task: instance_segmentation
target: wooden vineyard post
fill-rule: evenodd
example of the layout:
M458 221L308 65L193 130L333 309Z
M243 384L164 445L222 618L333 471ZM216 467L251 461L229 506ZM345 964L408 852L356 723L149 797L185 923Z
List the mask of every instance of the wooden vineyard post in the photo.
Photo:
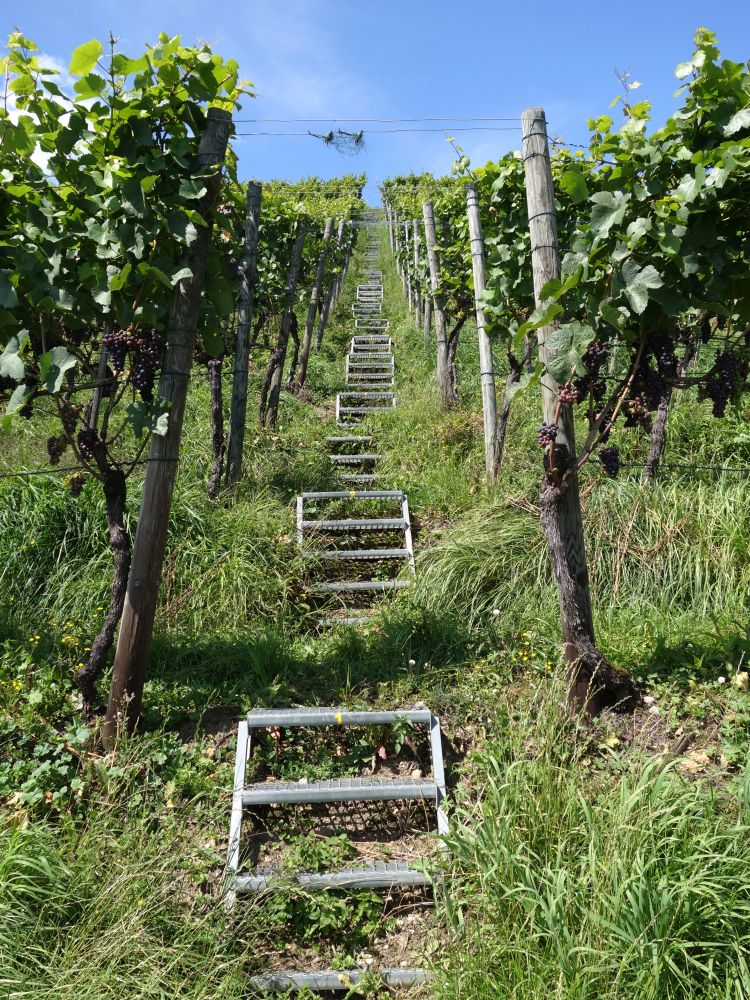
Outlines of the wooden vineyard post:
M198 227L196 238L183 256L182 263L192 273L176 285L168 326L158 394L170 406L167 434L152 436L141 505L102 735L106 747L111 748L121 727L132 732L140 715L143 689L153 630L172 499L180 450L182 428L212 229L212 212L221 184L220 166L224 161L231 128L231 113L209 107L195 163L199 173L216 166L215 172L204 180L206 191L198 209L208 224Z
M412 289L410 240L409 236L410 224L406 219L403 224L404 228L404 252L405 256L404 271L404 291L410 314L413 308L413 294Z
M260 416L261 425L272 428L276 426L286 352L294 316L294 299L301 263L306 231L306 220L300 216L297 223L294 243L284 293L284 310L281 321L277 346L272 353L261 393Z
M230 432L226 480L228 488L234 486L242 476L242 457L246 419L250 336L256 279L258 234L261 207L262 185L257 181L250 181L248 185L243 264L240 287L238 319L230 419Z
M477 187L472 183L466 187L467 210L473 271L476 321L479 344L479 357L482 399L486 474L489 484L495 483L497 472L497 410L495 376L491 341L486 332L484 311L481 304L481 297L486 288L486 274L484 250Z
M445 314L440 283L440 268L436 244L434 209L431 201L424 201L423 206L425 241L429 266L436 342L437 364L437 382L443 403L447 408L453 404L453 398L449 378Z
M556 578L565 656L569 666L569 704L572 709L583 708L594 715L609 703L631 704L638 699L637 689L628 674L608 663L596 648L577 473L573 415L570 405L560 404L558 383L546 372L541 381L544 423L557 425L556 439L545 451L545 467L540 496L541 521ZM544 111L540 108L530 108L523 112L521 120L535 300L537 307L542 304L542 289L551 279L560 277L560 267L553 184ZM549 345L557 324L552 323L538 329L539 358L543 363L555 356Z
M306 324L300 354L299 369L294 388L296 394L303 388L305 382L314 327L318 312L320 299L320 291L324 277L329 245L333 229L333 217L326 218L321 251L318 260L314 282L312 287L306 320Z
M394 223L393 227L394 245L394 251L395 263L397 275L403 284L403 270L400 251L401 250L400 235L400 223L398 217L394 214Z
M344 269L343 266L341 272L331 278L324 300L316 335L315 349L320 350L330 311L337 297L340 284L343 280L344 276ZM345 229L345 220L341 219L338 225L336 241L336 247L338 248L342 245Z
M430 343L432 324L432 312L433 312L431 295L427 292L424 297L423 304L423 336L425 349L429 349Z
M422 300L420 280L420 239L419 220L415 218L412 222L413 267L414 269L414 275L413 279L414 287L415 321L418 328L421 324L422 320Z

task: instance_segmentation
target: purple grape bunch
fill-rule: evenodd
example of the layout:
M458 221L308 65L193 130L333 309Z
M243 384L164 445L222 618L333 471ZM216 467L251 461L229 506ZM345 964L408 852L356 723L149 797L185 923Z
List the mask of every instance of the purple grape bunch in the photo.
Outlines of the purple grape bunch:
M541 447L546 447L553 443L556 439L559 428L558 429L558 424L553 422L548 424L542 424L538 432L538 442Z
M616 447L605 447L600 449L598 454L601 466L608 477L614 479L616 479L621 467L621 461L619 451Z
M726 351L717 358L713 368L706 381L704 391L706 397L713 403L712 412L715 417L723 417L728 403L736 391L740 378L740 361L732 351Z

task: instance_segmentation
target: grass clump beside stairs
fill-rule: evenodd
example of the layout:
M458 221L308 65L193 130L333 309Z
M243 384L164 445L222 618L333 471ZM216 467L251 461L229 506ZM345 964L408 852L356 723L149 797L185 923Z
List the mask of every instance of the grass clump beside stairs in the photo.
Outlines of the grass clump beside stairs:
M508 997L530 1000L546 995L581 1000L609 998L744 998L750 995L750 832L750 770L746 774L737 798L730 802L718 791L685 782L671 766L658 759L617 762L592 755L589 735L576 729L561 712L562 690L556 684L536 693L515 717L510 711L492 741L474 756L471 793L455 811L449 843L455 868L451 878L450 911L454 937L441 996Z
M642 485L637 469L611 483L592 466L584 472L582 494L597 629L603 651L643 680L656 701L631 719L609 716L584 727L564 714L555 587L538 524L538 399L516 398L501 483L492 494L484 488L475 330L467 323L458 351L460 408L444 413L435 390L433 351L407 318L389 258L384 253L385 297L397 349L397 408L378 419L377 444L384 486L406 489L414 522L418 577L415 588L386 607L374 628L318 633L296 544L293 501L298 491L334 487L323 441L332 430L332 395L341 386L355 268L322 351L311 357L308 398L283 397L278 430L246 434L246 475L233 506L206 494L210 454L208 389L198 372L193 380L141 732L104 758L78 717L73 675L90 644L108 596L110 571L101 495L91 483L75 501L54 478L0 481L0 993L16 998L246 997L247 979L283 941L284 931L260 900L228 917L221 902L235 719L254 705L323 704L393 707L423 701L440 714L448 740L453 817L448 895L442 903L451 947L435 954L437 996L529 1000L623 998L740 1000L750 995L749 802L750 696L733 682L749 659L750 510L747 479L727 472L666 470L655 488ZM714 422L688 394L670 415L667 459L677 465L741 465L750 459L739 421ZM14 438L1 437L3 469L43 466L43 447L24 424ZM256 348L250 392L256 395L267 352ZM127 514L133 527L141 488L132 481ZM636 462L644 445L627 436L622 452ZM343 933L338 949L345 965L354 944ZM310 760L310 778L330 762ZM296 921L316 918L304 906Z

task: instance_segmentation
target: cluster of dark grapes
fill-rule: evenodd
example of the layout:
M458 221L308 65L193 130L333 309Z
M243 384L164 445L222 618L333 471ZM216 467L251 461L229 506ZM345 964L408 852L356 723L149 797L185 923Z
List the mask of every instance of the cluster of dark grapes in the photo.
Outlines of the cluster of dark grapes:
M675 345L673 339L667 334L663 332L657 332L650 335L648 339L648 344L651 353L656 361L658 372L662 379L672 379L676 377L677 371L677 360L675 354Z
M84 460L89 461L94 458L94 450L99 441L99 436L93 428L85 427L78 432L77 439L77 444L80 455Z
M72 436L75 431L82 408L80 405L72 404L67 400L63 400L60 405L61 406L60 413L63 427L67 435Z
M47 448L50 465L58 465L67 446L68 441L67 436L64 434L56 436L50 436L47 441Z
M559 392L559 399L562 404L573 405L579 401L579 393L577 388L569 381L560 387Z
M103 337L102 343L107 352L109 362L116 375L120 375L124 370L127 356L133 345L133 334L131 330L114 330Z
M616 478L621 468L621 463L619 451L616 447L604 447L599 450L599 459L602 467L606 474L611 478Z
M161 339L158 332L153 328L138 335L135 339L135 353L132 368L131 377L134 386L144 400L151 402L153 398L153 387L161 356Z
M639 427L646 432L650 432L652 427L652 421L648 403L641 395L632 395L632 387L631 394L626 401L624 409L625 415L624 427Z
M587 374L574 380L571 386L571 390L576 392L576 401L580 401L591 391L595 402L601 402L607 389L604 380L600 378L601 370L608 356L607 348L597 341L589 345L584 355L583 360L587 370Z
M153 397L153 387L161 356L161 339L157 330L153 329L137 332L132 329L112 331L103 338L103 345L107 350L110 364L115 374L120 375L124 370L128 354L132 353L131 377L133 385L143 399L150 402Z
M704 386L703 393L713 404L713 416L718 417L723 417L728 403L736 391L742 375L742 366L737 356L731 351L726 351L717 358Z
M80 497L86 478L83 473L75 473L66 479L66 483L69 493L74 498Z
M538 432L538 442L541 447L546 447L554 442L556 439L558 431L558 424L553 422L553 423L541 425Z

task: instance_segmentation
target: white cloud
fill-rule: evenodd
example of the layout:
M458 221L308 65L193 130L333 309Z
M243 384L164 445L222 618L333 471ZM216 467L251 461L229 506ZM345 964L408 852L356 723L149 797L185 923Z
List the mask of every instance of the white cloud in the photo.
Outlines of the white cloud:
M281 1L264 0L253 5L253 18L248 24L247 63L251 68L250 75L257 89L262 108L244 105L248 117L287 117L304 118L329 116L332 110L341 115L363 115L374 106L378 96L367 81L367 62L362 60L363 73L355 72L345 66L343 57L348 51L341 49L305 0L291 0Z

